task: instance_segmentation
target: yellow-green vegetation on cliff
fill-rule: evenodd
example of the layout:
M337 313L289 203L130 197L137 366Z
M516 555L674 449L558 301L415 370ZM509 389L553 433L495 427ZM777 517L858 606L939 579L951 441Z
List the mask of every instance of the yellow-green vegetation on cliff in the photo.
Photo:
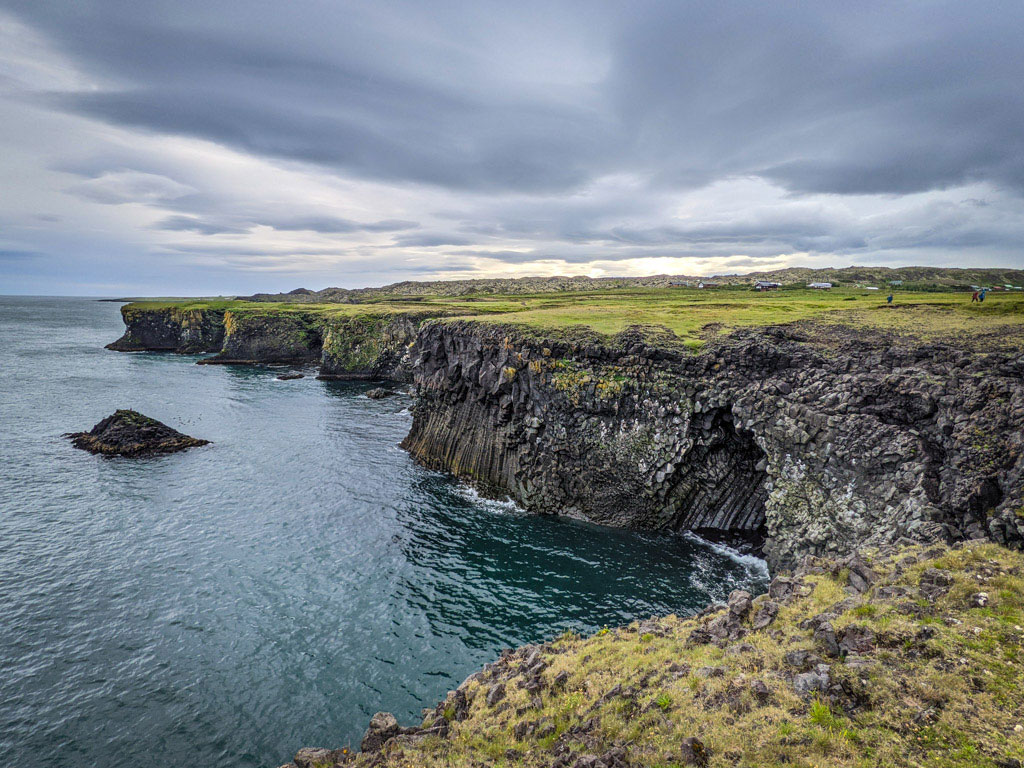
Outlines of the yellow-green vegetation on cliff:
M838 561L810 560L792 576L775 578L767 595L733 592L727 604L688 620L672 616L646 620L584 638L569 633L551 642L510 652L471 677L426 716L420 728L400 728L389 715L376 715L358 755L307 749L297 756L296 765L347 765L387 767L562 766L579 768L674 767L687 765L764 767L1020 766L1024 748L1024 554L973 541L957 547L907 548L886 557L867 553Z
M415 313L438 317L461 317L480 322L513 323L538 334L583 341L593 334L606 340L634 325L657 327L687 347L700 348L711 336L740 328L802 322L812 329L832 325L879 330L896 335L995 348L1024 347L1024 297L1014 292L990 293L984 303L971 303L969 293L896 290L893 306L886 303L884 292L844 286L825 292L798 287L761 294L739 286L701 290L694 288L621 288L592 291L506 295L423 296L414 301L396 298L356 304L257 302L238 301L144 302L128 305L131 309L150 310L171 307L186 310L205 308L223 312L298 313L327 320Z

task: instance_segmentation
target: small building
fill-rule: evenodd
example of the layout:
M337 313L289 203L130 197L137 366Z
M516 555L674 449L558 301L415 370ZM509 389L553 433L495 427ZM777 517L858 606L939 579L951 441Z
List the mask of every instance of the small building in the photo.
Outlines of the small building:
M833 287L831 282L812 282L807 284L807 287L813 289L825 290L829 290Z
M700 281L697 286L700 289L713 288L717 288L721 284L710 281Z
M866 286L865 285L864 290L871 291L878 291L879 289L878 287L874 286Z
M896 279L898 280L893 280L889 281L889 285L892 286L902 286L903 284L903 280L900 280Z
M755 282L754 286L754 290L759 291L766 291L777 290L781 288L782 284L778 282L760 280Z

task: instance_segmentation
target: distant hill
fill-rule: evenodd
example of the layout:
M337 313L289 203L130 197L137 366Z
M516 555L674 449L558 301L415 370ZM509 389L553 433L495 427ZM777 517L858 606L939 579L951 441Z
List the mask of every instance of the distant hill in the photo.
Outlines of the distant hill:
M381 287L355 289L327 288L320 291L298 288L286 293L262 294L238 298L251 301L276 301L322 303L356 303L397 297L460 296L476 294L532 294L577 291L592 291L638 287L667 287L688 283L695 285L702 280L710 280L723 285L749 285L758 280L769 280L793 285L826 281L838 284L873 284L884 285L893 280L902 280L905 287L920 290L965 289L972 285L1024 285L1024 270L996 268L880 267L853 267L832 269L791 268L753 273L705 276L668 275L595 278L575 276L505 278L489 278L443 281L404 281Z

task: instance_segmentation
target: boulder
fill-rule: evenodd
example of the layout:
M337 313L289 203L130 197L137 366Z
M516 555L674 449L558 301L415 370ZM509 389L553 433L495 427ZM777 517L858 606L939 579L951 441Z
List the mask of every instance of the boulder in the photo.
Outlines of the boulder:
M89 432L70 433L66 435L76 447L96 454L134 456L177 452L192 447L207 445L209 441L188 436L154 419L145 416L133 410L118 410L94 426Z
M336 750L331 750L324 748L311 748L307 747L299 750L293 758L293 764L299 768L331 768L342 761L347 756L347 750L338 749Z
M816 670L796 675L793 679L793 687L797 694L806 697L816 693L824 693L827 691L831 681L830 676L824 665L820 665Z
M386 741L399 733L400 728L394 715L388 712L377 712L371 719L368 727L361 741L360 747L362 752L367 753L377 752L381 749Z
M927 568L921 576L920 581L920 590L922 595L928 600L934 602L937 598L946 594L949 590L953 583L953 578L948 570L932 568Z

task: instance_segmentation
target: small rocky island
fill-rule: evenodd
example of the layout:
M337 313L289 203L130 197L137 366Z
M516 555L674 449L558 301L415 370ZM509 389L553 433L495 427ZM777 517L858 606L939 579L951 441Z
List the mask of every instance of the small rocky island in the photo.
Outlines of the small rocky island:
M66 435L76 447L97 454L131 456L137 456L170 453L208 444L209 441L186 435L158 421L133 410L119 409L113 414L103 419L88 432L70 433Z

